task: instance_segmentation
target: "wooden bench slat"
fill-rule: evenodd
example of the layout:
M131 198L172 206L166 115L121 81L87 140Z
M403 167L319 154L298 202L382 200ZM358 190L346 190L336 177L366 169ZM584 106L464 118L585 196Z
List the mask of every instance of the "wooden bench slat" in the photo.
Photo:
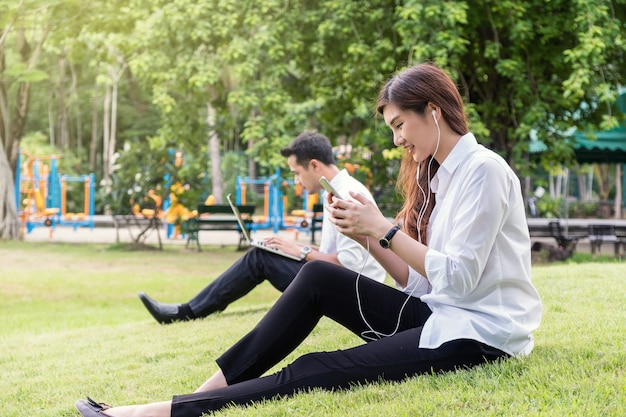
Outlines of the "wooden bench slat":
M591 244L591 250L593 255L597 250L600 251L602 243L607 242L613 243L615 255L618 256L620 252L620 246L624 246L626 249L626 239L617 236L615 226L611 224L589 224L589 240Z
M239 238L238 250L243 249L247 241L244 235L241 231L235 215L229 204L220 204L216 205L197 205L197 216L188 220L185 224L184 229L188 235L186 247L193 240L195 240L199 251L201 249L198 236L200 231L222 231L233 230L238 232ZM253 221L252 216L255 210L255 205L237 205L238 208L244 219L244 223L249 232L251 232Z

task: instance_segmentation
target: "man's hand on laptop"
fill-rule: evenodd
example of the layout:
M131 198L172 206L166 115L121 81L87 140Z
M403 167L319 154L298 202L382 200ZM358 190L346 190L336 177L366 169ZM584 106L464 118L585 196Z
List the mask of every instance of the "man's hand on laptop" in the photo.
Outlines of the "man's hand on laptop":
M267 246L278 249L295 256L299 256L302 245L292 240L282 238L278 236L270 236L272 237L265 238L264 241Z

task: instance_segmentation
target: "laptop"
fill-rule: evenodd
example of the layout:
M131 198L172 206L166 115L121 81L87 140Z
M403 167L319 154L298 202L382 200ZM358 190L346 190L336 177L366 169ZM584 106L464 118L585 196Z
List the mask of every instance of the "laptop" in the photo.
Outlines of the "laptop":
M249 244L251 246L297 261L301 261L301 258L299 256L295 256L285 252L279 249L268 247L263 240L255 239L250 236L250 232L245 226L242 216L237 207L233 202L229 193L227 199L235 216L236 217L242 232Z

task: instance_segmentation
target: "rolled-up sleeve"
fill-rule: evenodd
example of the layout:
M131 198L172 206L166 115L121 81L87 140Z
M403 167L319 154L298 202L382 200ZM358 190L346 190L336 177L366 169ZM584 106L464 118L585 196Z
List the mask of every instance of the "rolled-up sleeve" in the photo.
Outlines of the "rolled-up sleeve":
M396 282L396 287L406 293L418 298L425 294L429 293L431 290L431 286L428 280L422 275L413 269L414 268L409 267L409 273L406 287L402 288Z

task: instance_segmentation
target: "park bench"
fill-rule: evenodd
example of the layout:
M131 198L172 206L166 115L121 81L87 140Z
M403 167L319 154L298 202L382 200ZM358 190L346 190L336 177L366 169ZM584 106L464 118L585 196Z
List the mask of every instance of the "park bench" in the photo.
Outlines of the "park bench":
M552 221L548 223L549 232L551 236L556 240L558 247L563 249L567 251L575 252L578 241L585 236L572 235L564 233L562 229L559 221Z
M151 215L132 214L116 215L113 216L113 222L116 233L116 242L119 243L120 239L119 232L120 228L126 228L133 242L139 244L144 244L149 235L154 232L157 236L159 247L162 251L162 243L160 234L160 230L162 227L162 221L158 216L156 211Z
M311 244L316 244L315 234L316 230L321 232L322 228L323 218L323 204L314 204L312 211L313 214L311 220L311 224L310 228L311 234Z
M620 247L624 247L626 250L626 237L621 237L617 235L615 226L611 224L589 224L589 239L591 246L592 255L596 253L596 249L599 253L603 242L612 242L614 245L614 251L616 256L619 256L620 252Z
M144 244L148 237L152 232L156 233L158 239L159 249L163 249L160 233L162 226L162 222L161 218L162 212L162 197L155 193L154 190L149 190L147 197L143 201L142 205L136 204L131 208L130 213L114 215L113 220L116 231L116 242L120 243L119 234L120 227L126 227L132 239L135 244ZM135 236L131 228L135 228L139 231Z
M218 204L214 205L197 205L197 216L186 221L183 226L183 230L187 235L186 247L188 247L191 241L195 241L199 251L201 251L201 247L198 234L202 231L225 231L232 230L237 232L239 236L238 250L241 250L247 246L247 238L243 233L229 204ZM242 216L247 230L251 233L253 221L252 216L255 210L255 205L237 205Z
M548 222L548 223L529 225L530 238L553 238L556 242L558 248L574 253L579 240L585 238L587 234L585 229L584 231L579 228L570 226L567 232L563 230L560 221L557 220Z

